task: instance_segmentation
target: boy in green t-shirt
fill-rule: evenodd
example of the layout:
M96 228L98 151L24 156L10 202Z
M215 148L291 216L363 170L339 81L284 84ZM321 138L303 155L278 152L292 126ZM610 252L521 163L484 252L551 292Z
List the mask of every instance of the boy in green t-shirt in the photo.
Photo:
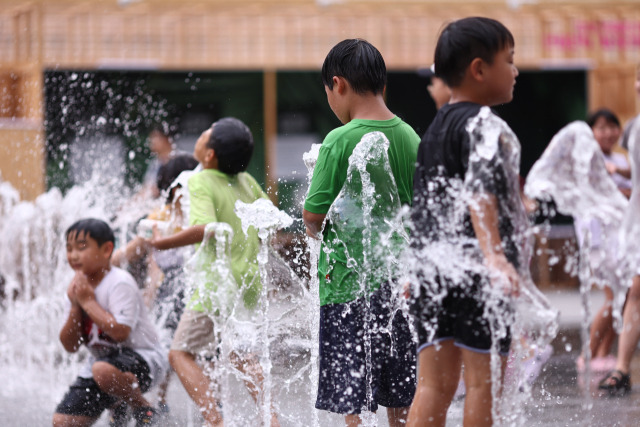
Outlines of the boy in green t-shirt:
M339 43L330 51L323 64L322 77L330 107L344 125L330 132L322 143L304 207L303 218L309 235L318 239L322 231L322 248L318 264L318 273L320 281L320 373L316 408L344 414L348 425L359 425L361 411L375 411L378 404L387 407L391 427L400 424L406 417L415 389L415 359L414 346L406 319L398 311L393 319L393 329L381 332L391 320L390 284L380 284L385 278L374 278L373 293L363 290L359 282L359 270L348 265L345 247L339 243L330 223L323 228L326 215L345 183L349 158L364 135L376 131L382 132L390 142L388 155L401 203L410 205L417 152L420 139L413 129L390 111L385 104L383 94L386 84L386 67L380 52L368 42L360 39L348 39ZM370 340L372 355L366 354L365 340ZM352 253L363 248L348 248Z
M253 151L253 139L249 128L236 118L223 118L214 123L211 128L202 133L194 148L194 157L202 164L203 170L193 175L188 182L190 201L189 220L191 227L169 237L153 239L150 244L157 249L167 249L203 242L206 224L216 222L229 224L234 234L230 243L231 268L235 281L242 289L244 306L250 309L256 306L261 293L261 283L259 275L257 257L260 243L256 230L250 227L245 235L242 229L240 220L234 211L236 201L250 203L267 196L252 176L245 172ZM210 390L210 380L196 360L198 353L215 351L217 341L214 322L207 312L214 308L208 299L196 291L181 318L171 346L169 361L189 395L200 408L207 423L212 426L222 425L222 419ZM247 387L254 400L258 401L263 378L262 370L255 355L234 351L229 356L235 367L248 376ZM279 425L276 415L272 412L271 427Z

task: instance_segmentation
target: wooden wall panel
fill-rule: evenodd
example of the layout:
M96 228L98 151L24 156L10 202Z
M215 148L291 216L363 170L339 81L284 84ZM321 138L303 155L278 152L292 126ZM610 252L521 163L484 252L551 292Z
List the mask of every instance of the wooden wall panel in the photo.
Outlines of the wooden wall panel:
M636 72L636 66L629 64L625 66L604 66L589 71L588 76L588 104L590 112L605 107L610 109L616 113L620 118L624 122L637 114L637 100L638 96L635 90Z

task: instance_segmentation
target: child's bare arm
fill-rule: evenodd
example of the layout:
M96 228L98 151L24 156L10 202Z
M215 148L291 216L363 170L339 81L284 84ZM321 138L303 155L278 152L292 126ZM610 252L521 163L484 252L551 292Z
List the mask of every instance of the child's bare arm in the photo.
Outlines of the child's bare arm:
M91 286L86 278L83 274L76 282L75 293L79 305L98 327L110 337L117 342L125 341L128 337L131 331L131 327L117 322L113 315L103 308L96 300L94 290Z
M484 193L476 196L470 206L470 211L471 221L482 252L485 258L486 263L491 273L496 273L504 275L505 282L503 286L509 286L505 289L505 293L517 295L519 276L512 264L507 260L502 246L499 231L498 207L495 195L488 193Z
M185 246L201 242L204 237L205 224L200 225L194 225L170 236L164 237L153 237L149 242L150 245L157 249L163 250L168 249Z
M326 215L327 214L318 214L303 210L303 220L305 224L306 228L306 234L315 239L319 239L319 235L322 230L322 228Z
M59 338L63 346L67 352L73 353L77 351L83 343L82 327L82 309L75 299L74 292L74 281L72 281L67 292L70 297L71 307L68 317L60 332Z
M140 259L147 255L149 243L143 238L138 236L132 240L124 247L115 251L112 257L111 264L117 266L121 266L125 261L129 263Z

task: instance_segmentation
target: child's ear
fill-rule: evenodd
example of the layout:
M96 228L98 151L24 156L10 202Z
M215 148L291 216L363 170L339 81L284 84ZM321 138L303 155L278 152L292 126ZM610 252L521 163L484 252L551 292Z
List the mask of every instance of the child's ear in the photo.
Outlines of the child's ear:
M347 89L349 84L348 83L344 77L337 76L333 76L332 80L334 88L335 89L336 89L339 94L344 95Z
M110 241L106 241L101 247L101 248L104 252L105 255L109 254L108 255L109 260L113 254L114 248L114 243Z
M215 150L211 148L207 148L207 149L204 156L206 158L204 159L207 164L210 164L212 160L216 157Z
M484 77L484 67L486 63L480 58L474 58L469 66L469 72L472 78L477 81L482 81Z

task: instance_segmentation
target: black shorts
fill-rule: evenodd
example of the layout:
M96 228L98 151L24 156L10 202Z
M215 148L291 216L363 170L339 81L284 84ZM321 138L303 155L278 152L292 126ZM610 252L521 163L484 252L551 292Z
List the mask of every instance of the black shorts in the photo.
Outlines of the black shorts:
M376 411L378 405L389 407L409 407L415 392L415 343L412 338L408 322L400 310L393 313L390 306L391 292L388 284L384 286L372 295L368 303L364 298L342 304L331 304L320 307L319 366L319 381L316 408L343 414L358 414L364 411ZM389 322L393 314L393 322Z
M421 283L420 296L412 301L412 312L414 316L414 323L418 336L417 352L440 341L453 340L456 346L480 353L490 353L494 335L498 341L498 352L502 355L508 355L511 342L510 327L513 323L513 310L511 302L506 298L487 304L488 296L482 286L490 286L488 279L476 274L470 274L467 282L454 284L439 276L434 283ZM437 297L444 294L444 298Z
M68 415L83 416L94 418L98 418L104 410L110 408L117 403L119 399L106 393L102 392L93 378L87 378L77 377L76 381L71 385L68 391L63 398L62 402L56 407L56 413ZM142 392L146 392L149 388L151 384L151 380L149 368L146 362L140 355L130 348L118 348L108 355L96 360L111 364L121 371L133 373L137 378Z

